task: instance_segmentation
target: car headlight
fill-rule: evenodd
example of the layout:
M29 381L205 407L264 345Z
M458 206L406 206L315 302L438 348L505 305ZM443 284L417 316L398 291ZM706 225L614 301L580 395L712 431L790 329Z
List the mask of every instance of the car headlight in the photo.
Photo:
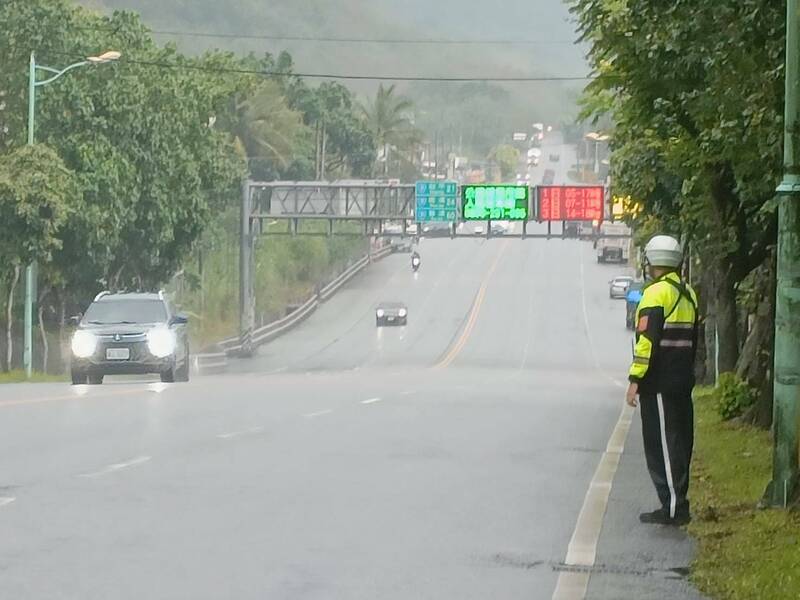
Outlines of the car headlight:
M400 309L398 312L398 316L401 318L403 318L407 316L407 310L405 309Z
M376 316L379 318L380 318L384 317L385 313L386 312L382 309L378 309L376 312Z
M158 358L163 358L172 355L176 348L176 337L174 332L168 328L158 327L149 331L147 335L147 344L149 352L154 356Z
M71 348L74 355L79 358L87 358L93 355L97 348L97 337L91 332L84 330L77 330L72 337Z

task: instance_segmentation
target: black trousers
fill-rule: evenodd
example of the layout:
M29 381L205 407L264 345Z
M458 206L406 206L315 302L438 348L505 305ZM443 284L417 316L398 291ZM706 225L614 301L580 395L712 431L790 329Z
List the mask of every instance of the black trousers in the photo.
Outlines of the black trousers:
M672 517L689 511L689 503L687 497L694 437L694 424L691 388L684 390L640 395L640 401L644 447L648 469L663 508Z

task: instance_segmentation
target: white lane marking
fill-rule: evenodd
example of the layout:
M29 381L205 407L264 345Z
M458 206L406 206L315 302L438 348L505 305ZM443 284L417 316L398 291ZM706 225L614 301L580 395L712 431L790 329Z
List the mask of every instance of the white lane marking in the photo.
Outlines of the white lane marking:
M142 464L151 460L152 456L140 456L125 462L117 463L108 466L98 471L90 473L82 474L79 476L86 478L94 478L103 476L123 469Z
M219 434L216 437L220 439L231 439L239 437L261 433L264 431L264 427L256 427L245 430L230 432Z
M319 412L310 413L303 415L306 418L313 418L324 415L329 414L333 412L333 410L327 409L329 410L317 411Z
M0 507L6 506L6 505L10 504L16 500L16 498L12 497L0 497Z
M381 398L373 398L361 401L361 404L368 405L366 404L371 404L379 402L383 401L382 400Z
M667 481L670 494L670 517L674 519L676 510L676 495L674 487L672 471L666 434L665 417L662 394L658 393L657 399L662 449Z
M595 565L597 546L613 482L624 448L625 443L631 424L634 410L625 403L589 486L566 554L565 565L590 567ZM590 573L561 571L551 600L583 600L586 595L590 578ZM586 300L584 274L584 263L581 252L580 268L581 274L581 291L585 329L596 370L601 373L615 386L625 388L625 384L602 371L592 340Z
M148 384L148 390L157 394L161 393L165 390L169 388L168 384L161 382L156 382Z

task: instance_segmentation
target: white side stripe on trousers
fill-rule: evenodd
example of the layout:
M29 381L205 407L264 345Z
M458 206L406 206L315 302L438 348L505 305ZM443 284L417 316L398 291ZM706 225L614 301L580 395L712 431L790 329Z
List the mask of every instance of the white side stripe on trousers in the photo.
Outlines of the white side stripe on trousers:
M673 480L666 434L665 414L664 411L662 395L658 393L657 398L663 456L667 482L670 494L670 518L674 518L676 511L676 497Z

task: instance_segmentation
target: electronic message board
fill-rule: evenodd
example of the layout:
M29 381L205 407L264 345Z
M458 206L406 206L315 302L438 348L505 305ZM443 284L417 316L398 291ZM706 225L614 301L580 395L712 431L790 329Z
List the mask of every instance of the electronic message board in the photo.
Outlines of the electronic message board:
M603 186L537 186L538 208L538 220L543 221L602 221L604 217L604 203L605 191Z
M490 185L485 184L475 185L462 185L462 216L465 221L484 220L495 220L524 221L528 220L529 210L529 187L524 185L508 185L504 184Z

